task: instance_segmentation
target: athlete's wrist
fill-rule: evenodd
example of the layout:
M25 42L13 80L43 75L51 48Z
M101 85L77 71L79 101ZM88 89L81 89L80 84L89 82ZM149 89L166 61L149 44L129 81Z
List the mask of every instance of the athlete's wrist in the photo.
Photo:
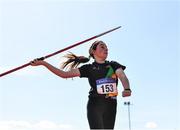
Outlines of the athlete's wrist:
M129 88L124 88L125 91L131 91L131 89Z

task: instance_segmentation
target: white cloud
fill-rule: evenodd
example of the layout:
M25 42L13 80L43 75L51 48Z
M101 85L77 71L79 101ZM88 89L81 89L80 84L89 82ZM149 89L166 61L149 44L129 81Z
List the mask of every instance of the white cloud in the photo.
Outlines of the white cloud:
M58 125L58 128L67 129L73 128L71 127L73 126L66 124L62 124Z
M147 122L145 126L146 128L153 129L157 128L157 123L153 122Z
M31 124L29 122L25 121L16 121L12 120L10 121L0 121L0 129L1 129L5 130L3 129L8 130L14 128L31 128Z
M64 129L68 129L72 128L72 126L67 124L57 124L51 121L46 120L42 120L44 121L41 121L33 126L34 128L45 129L62 129L60 128Z
M59 129L68 130L73 128L72 125L66 124L58 124L51 121L45 120L40 121L36 123L32 123L27 121L21 121L12 120L8 121L0 121L0 130L7 130L20 129L18 130L25 129L39 129L44 130L42 129L48 130Z
M44 120L42 121L41 121L33 126L36 128L47 129L54 129L58 127L55 123L50 121Z

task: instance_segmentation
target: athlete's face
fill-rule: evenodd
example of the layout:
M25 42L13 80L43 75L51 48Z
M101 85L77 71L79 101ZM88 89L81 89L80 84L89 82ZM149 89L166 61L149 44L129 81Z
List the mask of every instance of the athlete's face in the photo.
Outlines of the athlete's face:
M105 60L107 58L108 54L108 49L105 43L101 42L97 45L96 50L93 51L93 54L95 58L97 57L103 60Z

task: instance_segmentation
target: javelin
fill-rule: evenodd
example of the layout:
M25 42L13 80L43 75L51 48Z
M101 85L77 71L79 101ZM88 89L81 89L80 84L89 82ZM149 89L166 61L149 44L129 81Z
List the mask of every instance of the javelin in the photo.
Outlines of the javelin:
M110 30L100 34L87 39L82 41L69 46L65 48L55 52L47 55L43 57L42 57L38 59L42 59L43 60L53 56L67 50L79 45L91 40L99 37L106 34L111 32L120 28L121 26L114 28ZM12 69L0 74L0 78L1 77L8 74L21 69L26 67L30 65L30 63L26 63L26 64L20 66L13 69Z

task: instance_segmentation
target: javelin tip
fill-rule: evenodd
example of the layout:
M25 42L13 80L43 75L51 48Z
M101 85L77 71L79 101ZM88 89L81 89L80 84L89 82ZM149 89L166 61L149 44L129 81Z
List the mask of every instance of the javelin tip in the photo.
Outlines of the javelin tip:
M123 26L118 26L117 29L121 28Z
M96 36L96 38L106 34L116 30L122 27L120 26L117 27L110 30L100 34Z
M123 26L119 26L113 29L114 30L121 28Z

